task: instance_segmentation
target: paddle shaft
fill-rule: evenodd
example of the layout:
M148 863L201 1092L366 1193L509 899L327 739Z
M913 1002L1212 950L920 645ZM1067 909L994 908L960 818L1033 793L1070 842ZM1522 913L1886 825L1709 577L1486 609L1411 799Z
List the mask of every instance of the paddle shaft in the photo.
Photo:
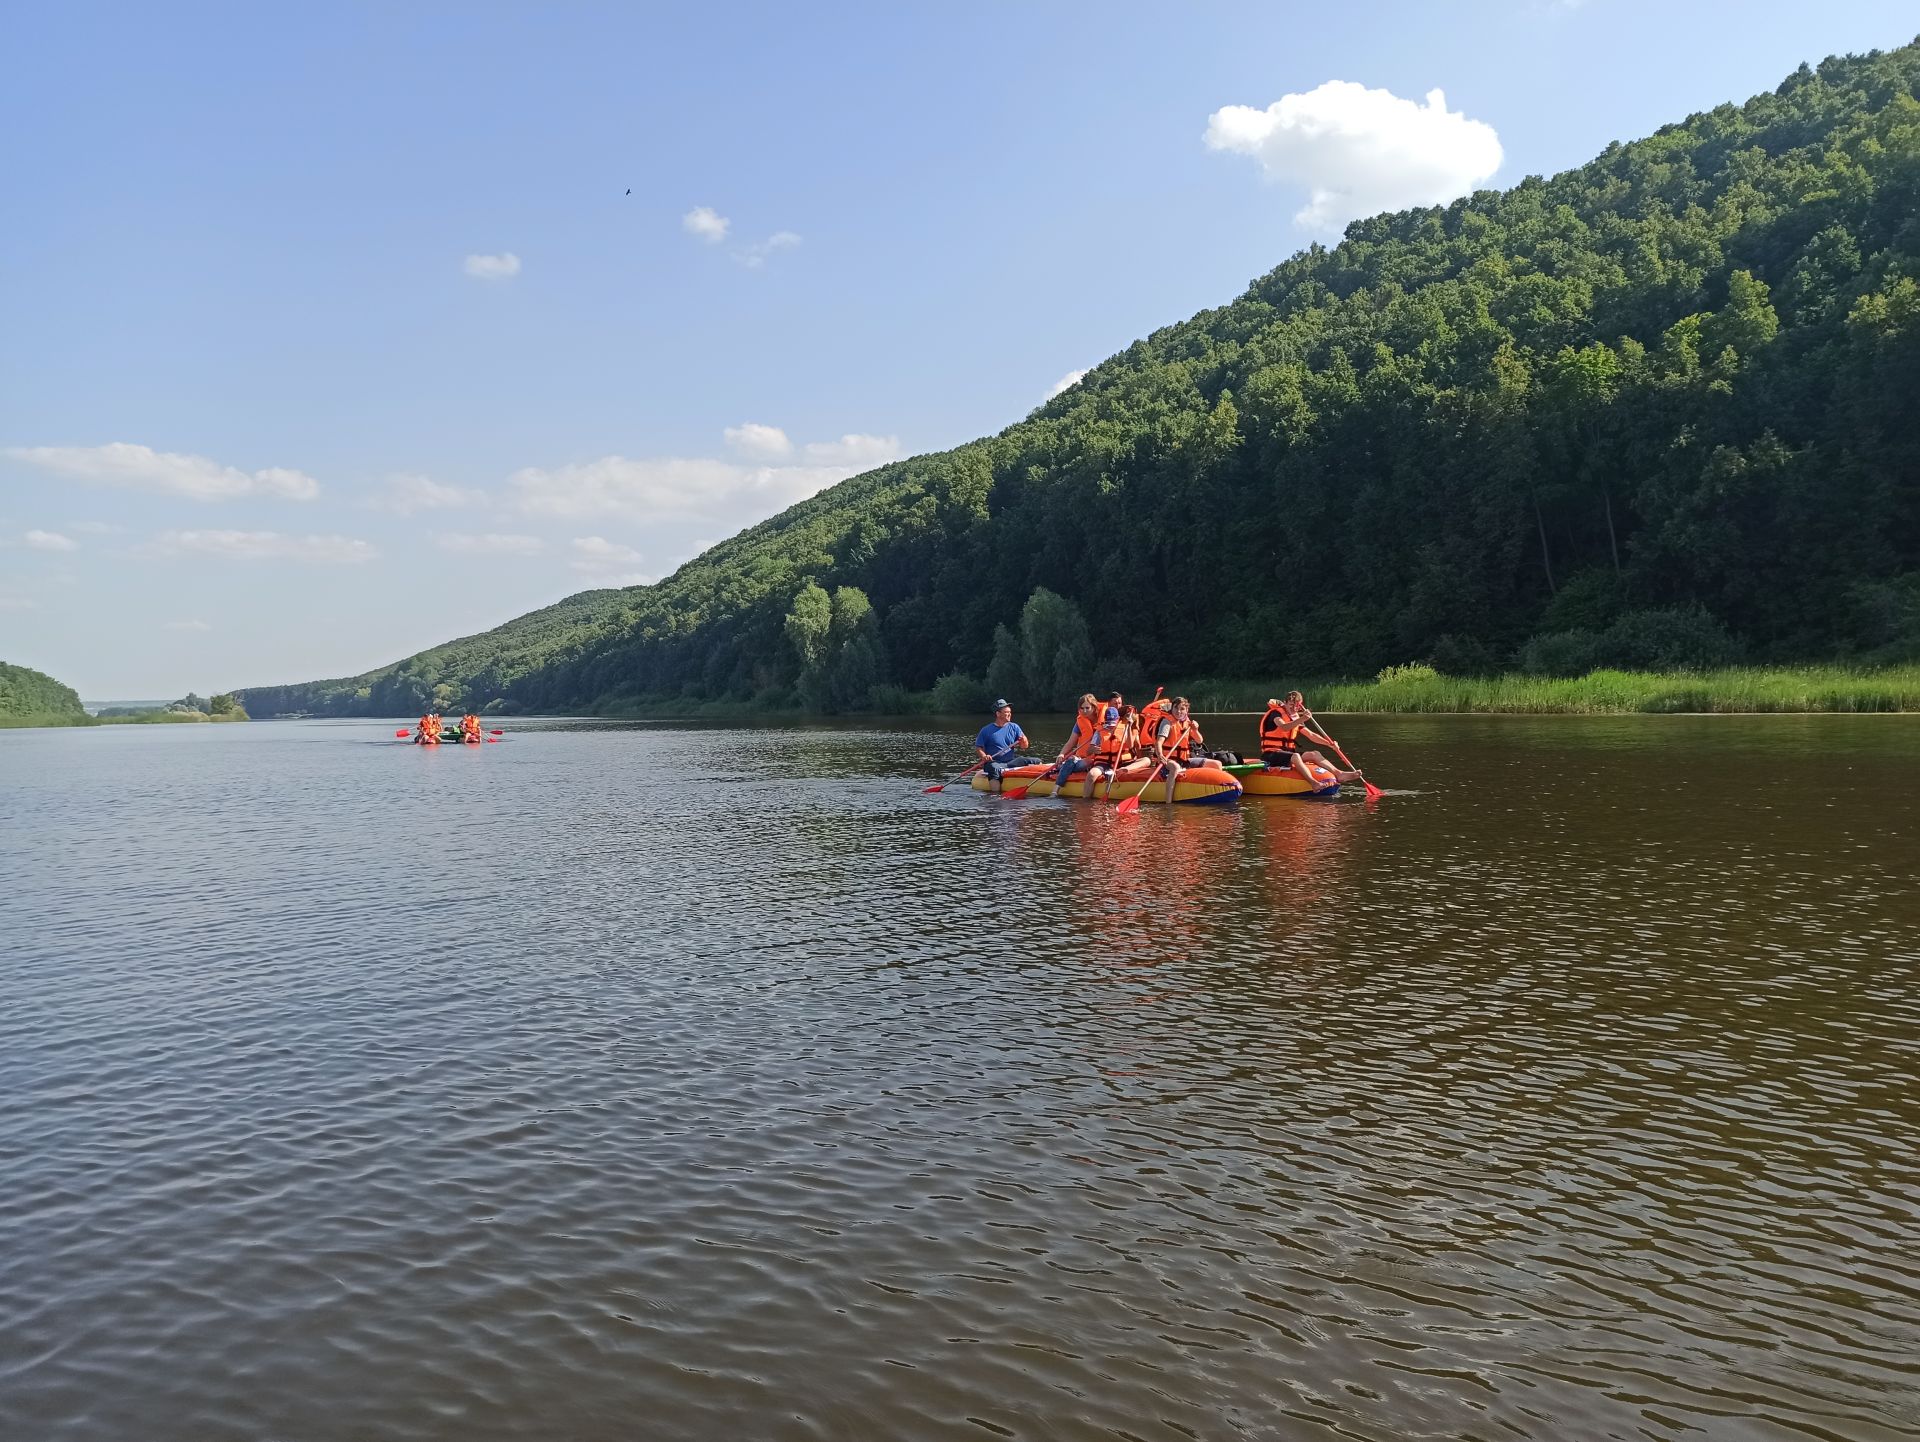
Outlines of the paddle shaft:
M1311 711L1307 709L1306 714L1319 730L1321 735L1325 737L1327 743L1335 752L1350 770L1359 771L1344 751ZM1381 793L1376 786L1362 775L1360 779L1369 798Z

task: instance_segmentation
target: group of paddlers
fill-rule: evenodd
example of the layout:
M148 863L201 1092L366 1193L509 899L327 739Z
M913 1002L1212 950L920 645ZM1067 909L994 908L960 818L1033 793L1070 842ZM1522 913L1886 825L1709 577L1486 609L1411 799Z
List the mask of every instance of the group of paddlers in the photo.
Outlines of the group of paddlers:
M1185 697L1156 697L1136 710L1115 690L1103 702L1090 692L1079 698L1072 730L1054 761L1053 780L1060 795L1073 777L1084 777L1085 795L1091 799L1099 782L1110 781L1124 767L1142 760L1157 763L1150 777L1164 777L1170 801L1178 776L1196 766L1241 764L1233 751L1211 751ZM1360 778L1358 770L1338 770L1317 750L1302 750L1302 742L1337 749L1332 741L1310 725L1313 718L1298 690L1281 699L1269 699L1256 731L1260 760L1270 770L1296 773L1316 792ZM1010 767L1025 764L1015 753L1031 750L1031 742L1013 719L1008 701L994 702L994 720L976 735L977 767L995 791L1003 789L1002 776Z
M471 744L478 744L483 740L482 723L477 713L467 712L459 721L457 738L445 734L446 728L442 717L436 712L429 711L420 718L413 738L417 744L436 745L445 740L457 740Z

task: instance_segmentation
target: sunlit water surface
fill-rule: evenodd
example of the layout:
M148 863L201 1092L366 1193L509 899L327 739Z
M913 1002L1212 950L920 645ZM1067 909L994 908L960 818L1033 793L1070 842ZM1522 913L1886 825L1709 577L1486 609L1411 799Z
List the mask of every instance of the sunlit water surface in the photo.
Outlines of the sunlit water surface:
M1920 1431L1920 828L1920 718L1352 719L1339 734L1396 795L1144 813L919 789L968 754L955 729L730 730L515 723L505 744L425 753L374 722L0 732L0 1436L23 1439L521 1439L1910 1438Z

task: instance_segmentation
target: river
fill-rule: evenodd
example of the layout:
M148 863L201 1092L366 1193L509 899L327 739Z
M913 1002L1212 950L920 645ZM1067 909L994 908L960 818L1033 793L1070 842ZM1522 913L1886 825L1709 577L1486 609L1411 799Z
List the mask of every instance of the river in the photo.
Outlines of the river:
M0 732L0 1092L0 1436L24 1439L1079 1439L1912 1438L1920 1428L1920 717L1371 718L1335 730L1389 796L1167 810L920 791L968 756L957 727L742 729L508 721L504 743L431 752L394 742L392 722Z

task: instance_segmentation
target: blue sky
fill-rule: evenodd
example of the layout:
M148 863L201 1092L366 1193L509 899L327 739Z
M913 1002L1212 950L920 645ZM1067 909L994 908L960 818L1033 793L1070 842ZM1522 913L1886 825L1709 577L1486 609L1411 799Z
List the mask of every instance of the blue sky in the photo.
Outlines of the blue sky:
M1773 86L1801 60L1909 42L1917 25L1911 2L1703 4L1546 0L1454 5L1108 4L856 6L21 4L10 7L11 71L0 106L8 217L0 227L0 657L51 672L93 699L158 696L357 672L593 586L646 580L814 489L890 456L948 447L1018 420L1063 379L1157 327L1232 298L1254 277L1355 214L1561 170L1687 113Z

